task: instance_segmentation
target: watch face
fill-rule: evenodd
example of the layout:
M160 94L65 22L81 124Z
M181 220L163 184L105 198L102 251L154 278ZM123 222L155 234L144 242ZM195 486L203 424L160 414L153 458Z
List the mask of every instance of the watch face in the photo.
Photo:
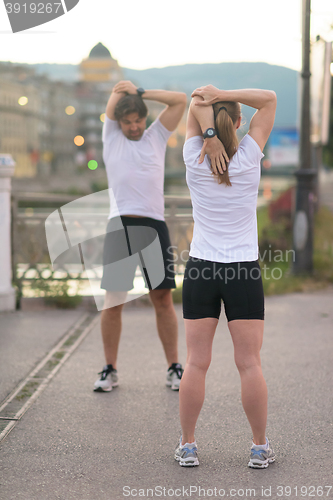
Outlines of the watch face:
M214 131L210 129L210 130L207 131L207 134L211 136L214 135Z

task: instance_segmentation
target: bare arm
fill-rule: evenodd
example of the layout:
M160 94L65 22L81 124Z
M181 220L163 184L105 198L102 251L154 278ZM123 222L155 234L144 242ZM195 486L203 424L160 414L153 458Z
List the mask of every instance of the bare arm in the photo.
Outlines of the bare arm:
M194 97L191 102L189 110L187 122L186 139L202 134L208 128L214 128L214 115L212 106L196 106L197 102L202 101L202 97ZM226 164L229 160L222 142L216 137L205 139L199 160L199 164L203 162L205 154L209 156L214 173L216 174L218 169L221 174L226 168Z
M160 90L146 90L142 96L142 99L156 101L167 105L167 107L159 114L159 119L164 126L170 131L175 130L185 110L187 99L185 93L179 92ZM114 88L107 107L107 116L112 119L109 114L114 116L114 109L117 103L122 96L128 94L137 94L137 88L131 81L120 81Z
M116 89L118 84L113 88L113 89L107 104L106 109L106 114L109 119L114 120L115 120L115 116L114 114L115 108L118 102L122 97L126 95L126 92L122 92L114 90Z
M276 96L275 92L269 90L253 89L229 90L220 90L210 84L208 86L197 89L193 92L192 96L199 96L203 99L197 103L198 107L210 106L216 102L223 101L233 101L241 103L257 109L251 120L249 128L249 134L258 144L261 150L264 148L274 124L276 105Z
M164 127L171 131L175 130L181 119L185 110L187 99L186 94L181 92L168 91L162 90L146 90L142 97L143 99L148 100L159 102L167 105L167 107L160 113L159 118Z

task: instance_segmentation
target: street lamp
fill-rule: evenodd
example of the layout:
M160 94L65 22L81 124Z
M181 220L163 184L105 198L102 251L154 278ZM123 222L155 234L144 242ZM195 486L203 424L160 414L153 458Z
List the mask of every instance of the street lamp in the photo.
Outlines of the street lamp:
M295 259L293 265L293 273L296 274L313 272L313 226L315 199L315 183L317 172L312 167L311 157L310 128L310 17L311 0L302 0L302 65L300 131L300 157L299 155L300 168L295 173L297 180L295 209L293 231L293 244L295 255Z

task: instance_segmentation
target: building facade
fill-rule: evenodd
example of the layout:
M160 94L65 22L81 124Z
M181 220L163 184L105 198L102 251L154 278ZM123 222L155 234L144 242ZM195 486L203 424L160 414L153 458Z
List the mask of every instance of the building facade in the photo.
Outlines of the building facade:
M89 181L85 182L83 178L91 177L88 164L92 159L103 168L103 158L102 129L105 116L105 110L113 85L124 78L122 70L107 48L99 42L90 52L89 57L83 60L79 67L79 80L74 82L55 81L44 75L37 74L34 68L24 65L17 65L9 63L0 63L0 154L11 154L16 162L15 177L22 179L21 188L25 189L24 179L43 181L47 190L67 190L78 183L89 187ZM182 122L169 139L166 160L166 171L167 177L173 176L183 170L182 147L184 141L185 115ZM164 107L161 103L146 101L149 112L148 125L155 119ZM95 180L107 178L100 167L93 175ZM140 87L142 82L132 82Z

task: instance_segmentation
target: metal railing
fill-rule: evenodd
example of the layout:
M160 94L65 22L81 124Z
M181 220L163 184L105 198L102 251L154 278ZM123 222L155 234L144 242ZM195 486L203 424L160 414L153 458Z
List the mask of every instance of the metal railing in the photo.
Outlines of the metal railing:
M45 221L51 213L71 202L79 198L75 196L35 193L28 194L24 193L13 193L12 198L12 270L13 280L18 289L18 296L22 296L23 287L36 280L87 280L88 276L81 259L74 257L69 264L60 257L52 267L50 259L45 230ZM166 195L165 200L165 218L169 229L174 257L175 268L177 274L183 274L193 230L192 210L190 197L172 196ZM86 232L85 239L91 239L96 220L96 216L89 226L89 220L84 228ZM106 224L107 219L104 215L99 216L101 223Z

